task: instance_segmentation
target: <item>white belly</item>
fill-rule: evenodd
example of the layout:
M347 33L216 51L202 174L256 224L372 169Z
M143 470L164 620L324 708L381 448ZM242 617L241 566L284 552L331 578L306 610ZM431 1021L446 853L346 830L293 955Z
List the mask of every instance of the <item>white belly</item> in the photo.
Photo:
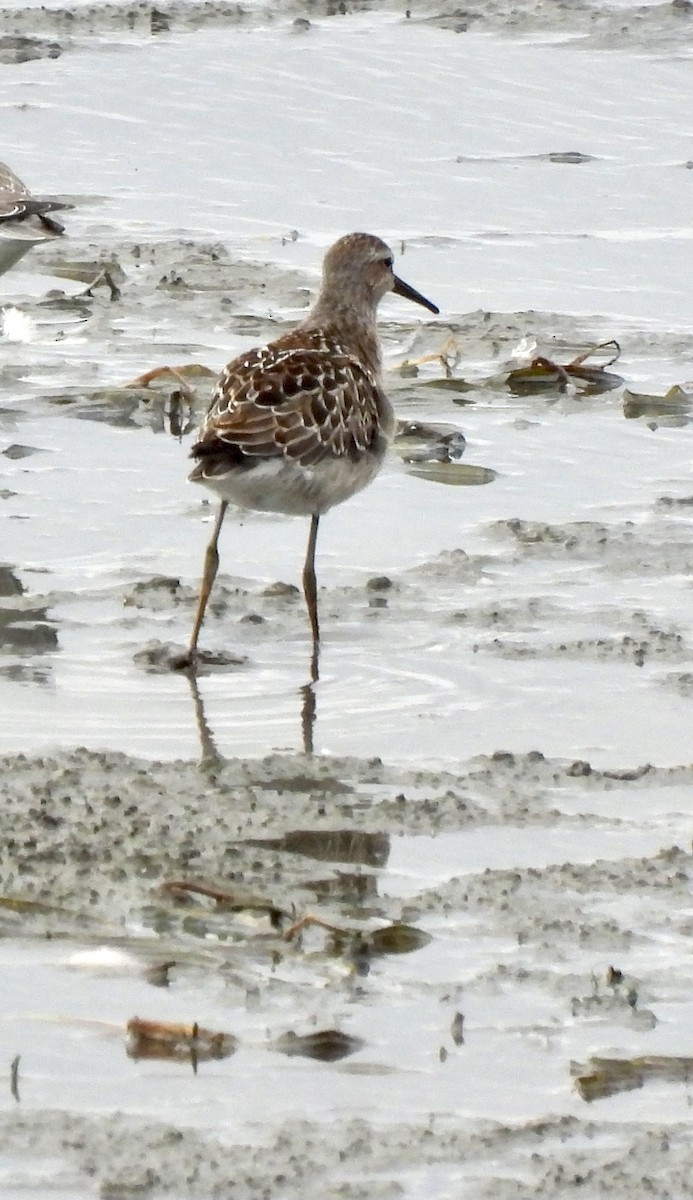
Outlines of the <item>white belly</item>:
M381 452L372 451L355 459L337 457L325 459L315 466L301 466L282 458L264 459L249 467L230 465L227 472L205 475L198 465L189 478L208 488L219 498L242 507L262 511L301 515L321 514L352 496L370 483L381 467L385 449L384 444Z

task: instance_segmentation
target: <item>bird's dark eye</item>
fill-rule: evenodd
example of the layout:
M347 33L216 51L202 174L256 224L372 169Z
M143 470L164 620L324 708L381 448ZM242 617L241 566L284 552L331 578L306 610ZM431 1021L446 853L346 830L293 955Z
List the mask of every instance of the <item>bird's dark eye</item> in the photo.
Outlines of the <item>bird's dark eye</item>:
M384 260L386 265L390 270L394 270L394 259L392 255Z

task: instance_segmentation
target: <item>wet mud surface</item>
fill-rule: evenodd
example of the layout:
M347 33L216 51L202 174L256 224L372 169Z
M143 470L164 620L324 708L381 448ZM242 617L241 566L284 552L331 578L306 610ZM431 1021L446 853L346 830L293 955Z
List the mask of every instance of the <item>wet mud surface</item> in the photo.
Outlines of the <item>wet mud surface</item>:
M118 248L126 301L98 297L28 307L33 320L50 320L48 339L4 345L14 406L6 424L9 527L37 529L32 568L22 565L19 537L2 577L3 678L10 702L1 769L0 925L7 982L1 1023L4 1062L20 1061L0 1114L7 1165L0 1180L7 1196L61 1188L64 1195L229 1195L309 1196L554 1195L675 1195L690 1170L688 1083L664 1076L588 1102L575 1087L594 1055L686 1055L690 1022L691 675L689 481L681 465L626 485L617 503L610 482L598 507L589 485L574 510L552 485L544 501L509 492L499 508L476 499L506 486L535 430L560 446L567 421L577 433L579 469L591 458L595 425L611 437L664 438L676 456L688 426L626 421L616 398L534 397L513 400L493 378L527 325L522 315L471 314L434 331L385 323L385 344L402 358L436 351L449 335L462 339L476 376L461 405L421 377L388 376L410 446L412 417L444 439L450 427L466 431L463 459L499 468L494 483L466 490L418 480L412 485L446 497L439 517L427 510L439 547L359 553L334 545L320 593L324 627L323 676L313 692L316 757L304 756L308 630L296 573L302 539L289 522L244 518L230 536L246 557L223 568L203 636L214 661L194 685L167 667L183 647L194 609L204 506L182 489L186 445L210 386L208 374L192 372L193 396L174 404L171 385L125 388L141 366L141 329L149 325L165 355L213 366L217 356L203 330L223 291L238 338L261 339L289 322L245 312L263 271L194 244L149 248L147 275L132 270L131 249ZM129 1058L126 1025L134 1019L193 1023L239 1040L235 1054L213 1061ZM105 508L96 488L72 497L72 445L94 463L107 446L132 488L157 446L175 451L153 504L138 505L118 481ZM280 1053L281 1040L327 1030L355 1039L353 1052L336 1062ZM364 955L359 938L401 921L432 939L408 954ZM573 319L545 316L532 329L558 332L554 354L599 335ZM309 912L351 932L341 946L318 927L286 942L287 925ZM169 894L172 880L223 889L236 905ZM302 304L308 281L300 272L273 280L287 307ZM450 534L448 495L475 497L463 535ZM412 479L394 458L383 475L396 503ZM151 549L152 506L167 531L192 526L182 546L167 534ZM679 339L658 335L630 365L672 352ZM94 507L79 546L69 536L86 493ZM146 757L71 748L83 744L145 747ZM45 524L53 484L63 474L63 512ZM83 343L100 349L101 368L85 367ZM146 458L133 468L131 446L145 436ZM171 300L170 277L196 280ZM361 647L356 673L345 662Z
M689 4L543 5L411 5L409 12L361 4L2 6L0 99L7 161L38 191L70 200L66 239L31 253L0 281L0 707L0 1132L0 1195L10 1197L434 1197L679 1197L690 1190L691 881L693 730L690 234L690 138L680 113L690 74ZM317 562L323 640L319 680L310 685L310 646L300 578L307 531L302 520L228 512L198 680L170 667L189 635L213 506L185 482L190 442L219 368L232 355L290 329L311 302L323 248L346 229L367 226L391 240L402 275L442 306L431 322L392 299L381 313L386 382L401 424L393 452L375 485L321 523ZM587 379L565 372L589 347L616 339L617 361ZM538 354L557 366L551 379L508 378ZM133 1035L164 1026L175 1044Z
M16 1097L0 1116L5 1152L25 1187L51 1168L53 1185L80 1196L97 1180L103 1194L199 1195L244 1195L428 1195L435 1179L446 1194L517 1195L529 1185L539 1195L570 1193L671 1195L690 1167L686 1083L657 1083L588 1105L574 1088L575 1066L596 1052L677 1054L685 1043L690 1011L690 972L680 969L690 930L690 816L680 810L693 781L693 767L597 770L588 763L498 752L450 770L400 769L374 761L277 755L255 760L161 763L80 751L2 759L2 923L5 969L12 981L32 967L33 993L27 1010L3 1011L3 1044L22 1051ZM136 1011L142 1017L193 1019L238 1038L237 1053L218 1062L127 1061L125 1027ZM287 942L288 921L312 910L356 936L403 920L432 939L424 949L370 956L348 939L339 946L319 928ZM333 1028L355 1039L356 1053L333 1063L277 1054L278 1038ZM173 880L221 884L232 901L224 907L166 889Z
M562 42L573 40L603 49L641 49L644 42L649 50L677 50L689 34L693 15L687 0L671 0L665 3L556 3L549 19L541 0L517 0L512 5L473 0L462 8L453 3L437 4L428 0L414 0L407 6L373 4L372 0L282 0L274 4L241 5L233 0L206 0L201 4L183 0L158 4L143 1L136 3L85 3L70 7L52 4L44 6L13 4L0 9L0 26L7 39L25 40L27 58L44 53L51 57L73 46L73 40L96 35L160 35L209 27L240 28L286 25L298 36L309 35L313 23L331 21L385 10L392 18L414 26L422 25L461 35L478 32ZM64 37L64 42L47 44L31 36L38 33Z

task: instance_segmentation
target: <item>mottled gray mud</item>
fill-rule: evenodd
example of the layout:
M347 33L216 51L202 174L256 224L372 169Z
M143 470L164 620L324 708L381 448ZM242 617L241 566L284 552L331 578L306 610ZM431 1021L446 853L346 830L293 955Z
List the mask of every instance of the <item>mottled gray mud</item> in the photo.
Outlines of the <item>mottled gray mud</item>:
M549 15L540 0L517 0L512 4L490 4L485 0L470 0L463 9L453 3L440 4L432 0L414 0L406 6L374 4L371 0L280 0L272 4L241 5L232 0L207 0L199 5L186 0L159 3L141 0L137 3L81 4L71 8L26 7L0 8L0 27L7 38L26 39L26 46L14 47L16 56L5 61L20 61L45 55L53 57L87 36L126 33L154 36L209 27L248 27L288 23L298 35L309 34L311 23L343 18L352 15L386 11L413 25L422 24L458 34L478 32L552 40L559 36L603 49L642 48L671 51L690 35L691 10L685 0L673 0L669 3L605 5L588 1L555 3ZM50 35L63 40L42 45L35 35Z
M614 1129L605 1146L601 1123L573 1118L541 1120L523 1127L485 1122L476 1128L463 1128L444 1116L417 1127L379 1122L378 1127L358 1118L325 1130L300 1120L286 1122L261 1145L230 1146L226 1138L203 1138L198 1132L136 1121L120 1115L105 1119L46 1113L40 1116L46 1153L66 1162L65 1175L77 1196L78 1179L100 1182L102 1196L155 1194L226 1197L250 1200L258 1196L328 1197L332 1200L389 1200L402 1195L468 1195L484 1200L516 1200L528 1194L546 1199L590 1196L597 1200L638 1195L686 1196L693 1158L686 1124L665 1123L648 1127L623 1124ZM35 1124L14 1113L0 1120L7 1152L18 1155L35 1152ZM504 1178L495 1177L499 1159L505 1163Z
M362 1197L408 1195L450 1194L508 1198L523 1195L681 1196L693 1161L681 1102L655 1086L647 1125L629 1118L629 1109L612 1100L614 1123L593 1119L573 1089L571 1059L616 1046L631 1054L658 1043L660 1020L681 1048L683 978L672 978L657 948L683 946L689 935L690 839L676 847L671 814L693 783L693 765L600 771L583 761L551 761L538 752L477 758L454 771L402 770L369 760L273 756L255 761L156 764L113 754L68 752L43 758L5 757L0 764L2 921L5 936L127 946L143 966L170 957L167 1004L183 1018L217 1003L216 1019L246 1040L286 1023L345 1022L366 1044L351 1065L307 1067L336 1115L315 1121L282 1115L282 1070L271 1054L240 1055L190 1078L182 1064L165 1084L187 1115L183 1123L135 1114L118 1081L125 1112L104 1114L44 1108L41 1094L52 1088L36 1074L31 1017L3 1024L3 1042L21 1052L21 1104L6 1103L0 1117L5 1152L23 1185L51 1167L51 1186L81 1197L96 1185L101 1195ZM400 970L396 956L376 961L370 979L344 972L318 945L287 945L278 929L165 898L161 883L181 876L247 892L296 913L322 910L336 924L367 927L401 919L431 931L444 967ZM468 1074L482 1067L493 1111L496 1075L519 1098L532 1087L533 1043L556 1065L553 1099L543 1098L543 1118L492 1121L481 1117ZM81 992L91 1018L113 1015L113 1002L99 997L98 971L72 983L68 958L56 968L55 997L33 999L64 1020ZM512 831L531 831L533 866L485 867ZM339 1116L342 1089L363 1077L373 1119ZM430 1087L444 1098L457 1075L468 1113L430 1102ZM477 867L455 868L465 834L479 839ZM215 1081L224 1089L201 1122L193 1100ZM393 860L410 839L419 876L409 867L398 884ZM72 1054L104 1052L87 1024ZM161 990L142 983L139 1004L161 1012ZM383 1081L395 1077L401 1099L378 1108ZM526 1047L509 1076L493 1055ZM401 1119L411 1095L426 1097L421 1115ZM622 986L607 982L607 970L634 964ZM131 1064L129 1088L157 1076ZM498 1044L493 1039L494 1011L510 1020ZM652 822L661 826L651 853L628 853L652 839ZM608 856L602 859L586 849L596 835ZM252 1095L259 1089L266 1116L262 1124Z
M280 904L282 891L290 889L296 862L282 853L252 867L258 851L251 849L246 862L243 840L282 836L296 829L336 831L349 827L358 832L430 837L493 825L550 827L571 822L561 807L564 800L607 798L616 789L626 816L632 795L640 804L649 792L665 803L668 789L682 789L693 783L693 765L665 768L648 765L601 771L583 760L568 762L549 760L538 750L522 756L499 751L492 757L480 756L458 771L396 768L379 762L290 755L244 760L209 759L201 766L191 762L153 763L121 755L80 751L41 758L18 756L0 759L2 778L2 891L66 904L88 883L90 912L126 921L132 917L132 902L149 903L149 889L177 872L192 869L216 877L241 876L254 886L276 884ZM575 828L595 824L595 816L575 816ZM288 882L277 875L288 868Z
M684 120L692 5L491 3L391 5L285 1L271 5L200 3L0 7L0 102L8 161L33 188L72 198L67 237L3 276L0 448L3 543L0 588L0 1193L3 1197L333 1200L509 1200L531 1196L669 1200L690 1194L693 689L691 502L690 147ZM314 294L322 250L336 235L363 226L390 239L402 274L442 307L430 323L392 300L381 312L386 384L406 432L373 488L324 520L317 554L323 639L319 682L308 688L310 643L299 579L307 534L302 522L229 511L203 644L215 663L196 683L168 667L188 639L212 505L185 483L189 442L222 363L299 321ZM518 343L561 364L611 338L622 347L604 392L565 379L537 392L508 384ZM126 1028L133 1018L182 1026L183 1055L136 1055ZM226 1058L198 1054L200 1027L230 1039ZM347 1053L309 1057L310 1037L327 1035ZM167 364L185 372L147 382L148 370Z

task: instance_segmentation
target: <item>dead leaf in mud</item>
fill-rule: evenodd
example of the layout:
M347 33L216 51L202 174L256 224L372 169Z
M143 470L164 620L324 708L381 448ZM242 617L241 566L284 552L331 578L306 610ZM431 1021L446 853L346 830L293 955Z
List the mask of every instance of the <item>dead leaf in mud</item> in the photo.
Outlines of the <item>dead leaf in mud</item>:
M50 291L41 302L40 307L42 316L48 317L46 324L53 324L59 321L60 333L63 335L72 329L79 329L84 326L92 314L92 306L89 298L85 294L67 295L62 292Z
M431 461L444 463L461 459L466 447L466 440L463 433L452 425L438 424L427 424L417 421L401 421L394 440L395 449L406 464Z
M515 395L528 395L553 390L564 392L570 384L575 385L582 395L595 395L622 386L624 382L622 377L605 369L620 357L620 346L614 339L591 347L566 364L559 364L542 355L534 357L529 365L512 370L506 377L506 384ZM616 353L603 365L588 367L583 364L598 351L614 348Z
M323 929L331 935L331 951L338 954L348 952L361 959L388 954L410 953L427 945L432 940L431 935L420 929L401 923L396 923L374 931L366 931L334 925L313 914L306 914L286 930L283 935L285 940L291 940L309 926Z
M91 391L59 392L51 393L45 397L51 405L66 407L70 405L87 406L95 408L102 404L107 409L120 407L132 411L138 398L133 391L121 386L105 386ZM148 399L147 393L143 393L143 398Z
M202 380L216 380L218 373L203 364L197 363L191 363L178 366L162 366L151 369L122 386L127 389L147 389L154 382L167 388L172 381L186 385L187 379Z
M110 275L111 280L120 284L124 283L127 277L124 271L116 259L104 260L62 260L52 264L51 273L57 277L84 284L91 287L106 274Z
M432 939L431 935L416 927L400 923L395 923L389 926L372 932L364 936L363 941L372 954L380 955L409 953L424 947L430 943Z
M167 988L170 984L170 972L179 965L178 960L168 960L163 962L154 964L147 968L143 976L149 984L154 987Z
M334 1062L354 1053L365 1045L364 1040L344 1033L335 1029L328 1029L301 1036L291 1030L270 1043L268 1048L288 1056L301 1056L328 1062Z
M45 915L56 914L71 917L76 915L69 910L59 906L55 906L39 901L24 899L20 897L0 896L0 909L4 909L21 914L30 914Z
M206 1030L195 1023L191 1025L142 1020L136 1017L128 1021L126 1028L127 1034L126 1050L128 1057L136 1060L145 1059L170 1060L192 1062L194 1068L199 1061L219 1060L230 1057L238 1048L238 1039L230 1033Z
M463 394L473 390L477 385L469 382L462 377L458 376L438 377L421 380L418 386L423 388L439 390L443 390L450 393Z
M162 398L166 404L164 413L169 433L179 439L192 430L197 423L196 411L207 408L211 392L211 382L217 378L217 373L203 364L193 363L179 366L164 366L151 369L124 385L123 391L136 396L142 409L147 410L150 405L156 408L160 407ZM200 386L203 395L199 396L189 380ZM158 385L154 390L148 390L153 382Z
M244 839L243 845L265 848L305 856L316 860L337 863L358 863L374 867L382 866L387 862L390 842L387 834L365 832L354 830L292 830L277 838L260 838Z
M478 390L479 382L471 382L459 375L418 377L418 368L412 367L411 371L398 370L396 379L388 380L389 390L408 397L420 394L423 388L429 391L445 393L445 400L451 398L454 404L461 406L475 404L475 400L467 394ZM417 378L414 385L408 382L411 378ZM443 402L443 396L438 398Z
M276 905L273 901L263 897L256 896L238 889L231 891L191 881L171 880L164 883L160 888L161 893L180 899L192 896L203 896L213 900L219 909L234 912L247 911L267 913L273 927L278 928L283 919L290 919L290 914Z
M651 1055L626 1059L591 1057L586 1064L571 1063L571 1073L576 1079L576 1087L581 1097L588 1102L609 1097L625 1091L640 1089L648 1082L671 1083L690 1083L693 1078L693 1057L684 1057Z
M103 267L90 282L85 290L84 295L92 299L95 288L103 285L108 289L111 302L115 302L121 300L121 292L111 272L107 267Z
M687 424L691 420L693 404L693 392L686 391L678 385L674 385L662 396L634 393L627 389L623 392L623 411L625 419L649 418L654 419L660 424L680 426Z
M378 879L376 875L357 871L347 871L340 869L326 878L313 877L310 882L310 888L317 904L344 906L376 907L379 900Z
M421 462L405 463L406 471L413 476L433 482L456 486L480 486L490 483L497 478L497 474L493 469L475 465L452 462L434 462Z
M433 363L441 365L444 372L444 381L452 381L452 374L459 361L461 352L458 342L454 336L448 335L443 343L440 351L429 353L411 360L404 360L396 369L396 373L404 378L416 378L422 365ZM464 381L458 381L464 386Z
M165 394L131 388L110 386L96 389L90 392L81 391L49 394L45 398L51 405L72 408L73 414L84 420L98 421L118 427L126 427L148 425L156 431L168 432L178 440L197 425L196 406L196 397L183 396L180 389Z
M535 156L538 160L558 164L567 164L574 165L589 162L598 161L597 156L576 151L566 151L562 152L553 152L541 153Z
M46 452L46 448L35 447L19 444L12 444L1 452L4 456L11 460L20 460L38 453L42 453Z

